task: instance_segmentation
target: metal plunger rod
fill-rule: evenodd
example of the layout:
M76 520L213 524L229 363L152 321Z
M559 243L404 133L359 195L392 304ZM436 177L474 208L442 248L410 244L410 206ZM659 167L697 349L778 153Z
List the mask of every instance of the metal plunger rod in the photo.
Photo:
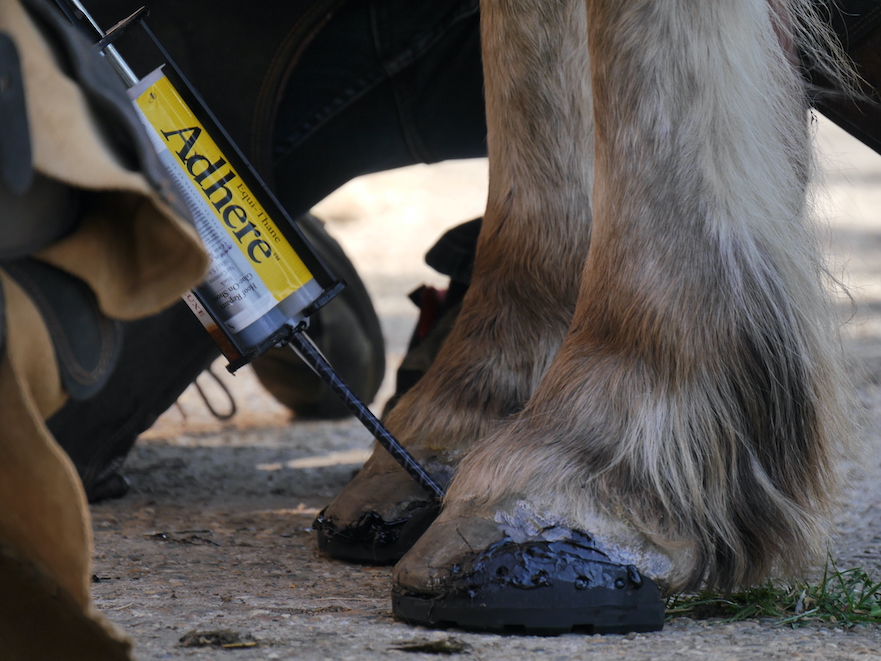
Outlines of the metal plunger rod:
M376 439L416 482L435 497L441 499L445 493L430 477L414 458L394 437L338 375L305 333L298 329L290 338L290 346L318 375L345 404L358 420L362 422Z
M128 87L132 87L138 83L138 78L113 45L108 45L103 48L102 52L125 82ZM100 39L104 37L105 33L79 0L70 0L70 4L74 6L83 16L96 32Z

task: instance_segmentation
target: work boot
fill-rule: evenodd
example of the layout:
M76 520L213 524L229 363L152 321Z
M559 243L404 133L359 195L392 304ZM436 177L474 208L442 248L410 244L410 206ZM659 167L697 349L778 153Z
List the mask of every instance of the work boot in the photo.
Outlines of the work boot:
M448 289L444 291L428 286L422 286L410 294L410 298L420 311L419 319L410 340L407 353L396 373L396 391L384 408L383 415L387 416L403 395L413 387L432 364L451 329L461 307L461 303L470 283L474 262L477 240L483 219L478 218L459 225L447 231L426 254L425 262L438 272L450 278Z

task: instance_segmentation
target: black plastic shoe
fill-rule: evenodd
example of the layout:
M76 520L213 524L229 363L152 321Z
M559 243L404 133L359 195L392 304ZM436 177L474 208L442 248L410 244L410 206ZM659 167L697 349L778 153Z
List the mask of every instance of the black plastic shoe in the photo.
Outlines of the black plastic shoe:
M635 567L618 565L595 547L589 535L573 530L571 537L560 541L535 541L518 544L510 539L503 539L471 557L468 561L449 567L448 577L441 586L433 586L432 595L408 591L396 585L393 590L393 613L407 623L441 627L454 626L471 630L542 635L558 635L572 632L599 634L658 631L664 625L664 602L657 584L639 573Z

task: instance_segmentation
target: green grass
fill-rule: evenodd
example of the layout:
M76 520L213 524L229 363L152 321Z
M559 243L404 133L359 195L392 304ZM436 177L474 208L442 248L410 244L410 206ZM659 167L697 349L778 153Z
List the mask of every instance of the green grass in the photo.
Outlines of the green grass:
M789 585L774 584L770 581L764 585L733 593L703 592L696 595L678 595L670 597L667 602L667 620L683 615L700 619L715 617L729 622L758 618L771 618L779 620L778 624L796 627L803 625L821 623L838 627L851 627L861 624L881 624L881 583L861 568L855 568L842 571L830 559L820 582Z

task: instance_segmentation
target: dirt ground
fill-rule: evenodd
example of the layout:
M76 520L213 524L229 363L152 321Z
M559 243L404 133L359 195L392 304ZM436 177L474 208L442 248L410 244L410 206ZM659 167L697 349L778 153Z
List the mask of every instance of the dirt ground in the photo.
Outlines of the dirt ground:
M230 422L217 423L191 388L138 442L125 467L133 488L126 498L93 506L95 541L93 592L98 607L133 637L139 659L428 659L442 651L465 658L606 659L698 658L703 659L881 659L881 627L859 627L849 630L813 625L795 631L765 620L730 624L714 620L673 619L661 633L621 636L568 635L554 638L488 635L414 628L394 620L390 610L390 569L353 566L318 558L311 524L316 513L334 497L366 457L372 440L356 422L293 422L247 371L230 378L218 363L216 370L231 387L240 411ZM881 576L881 176L881 159L822 120L819 131L827 180L819 205L829 220L832 258L837 273L847 284L856 303L840 300L858 393L854 414L865 453L847 464L849 478L839 534L830 552L840 568L861 566ZM420 261L423 253L447 227L481 214L486 188L486 162L471 161L385 173L350 183L316 208L359 268L384 323L392 375L416 316L405 294L423 282L444 283ZM232 648L182 646L180 639L193 631L232 631L243 642ZM223 408L223 396L204 375L200 378L210 398ZM392 389L388 378L374 407L378 411Z

